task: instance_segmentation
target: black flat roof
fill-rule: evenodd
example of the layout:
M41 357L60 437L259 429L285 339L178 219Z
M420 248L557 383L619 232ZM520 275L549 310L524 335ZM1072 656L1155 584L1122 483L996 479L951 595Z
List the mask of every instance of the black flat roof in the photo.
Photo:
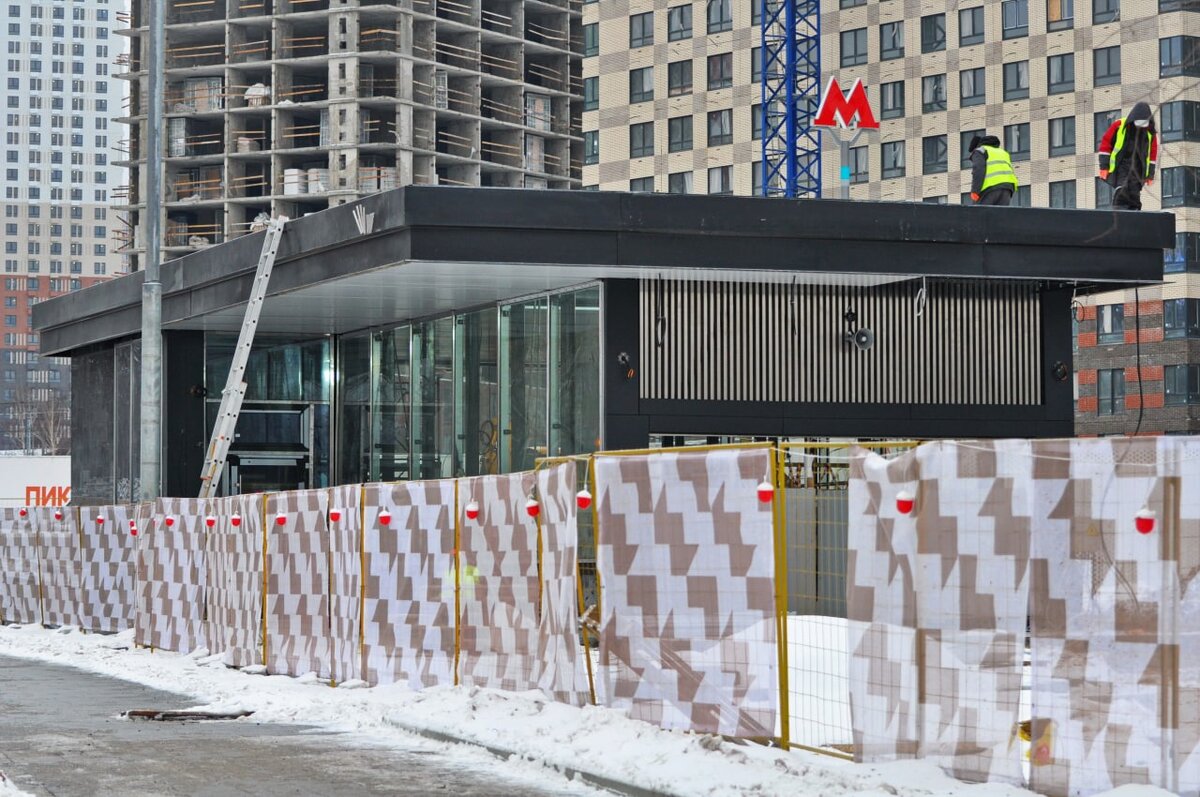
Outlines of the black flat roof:
M923 277L1071 283L1083 293L1162 281L1163 249L1175 246L1172 213L952 206L911 203L805 200L517 189L408 186L294 220L286 227L259 328L262 332L340 333L607 278L659 276L690 279L871 285ZM237 330L263 239L256 233L179 258L162 266L164 328ZM141 271L35 305L34 320L45 354L68 354L79 347L140 334Z

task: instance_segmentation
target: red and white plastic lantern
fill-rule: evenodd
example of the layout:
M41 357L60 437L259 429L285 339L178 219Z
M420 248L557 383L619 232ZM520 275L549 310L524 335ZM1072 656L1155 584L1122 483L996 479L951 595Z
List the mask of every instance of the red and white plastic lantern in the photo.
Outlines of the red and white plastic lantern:
M1156 524L1156 513L1148 508L1144 507L1135 514L1135 528L1141 534L1145 535L1153 532Z
M915 496L907 490L903 490L896 494L896 507L899 514L904 515L909 515L913 510L915 503Z
M57 521L61 521L63 518L63 513L61 509L56 509L54 512L54 519Z
M216 522L216 518L212 515L208 515L205 519L205 523L206 527L210 528L214 527Z
M593 499L591 493L586 489L581 489L576 495L576 502L579 509L584 510L588 509L591 505Z
M174 516L168 515L164 521L165 525L169 528L173 527L175 520Z
M21 507L18 512L19 516L23 518L27 517L28 511L26 507Z
M230 519L231 524L234 528L240 527L242 520L241 516L237 514L233 514Z
M393 516L386 508L380 511L378 517L379 523L384 527L389 527Z
M136 524L131 523L130 530L130 536L137 536L138 530Z
M339 508L334 508L329 511L329 516L330 522L335 523L339 522L343 513Z
M103 525L105 521L104 515L98 515L95 519L95 523L98 525Z
M281 526L285 525L287 521L287 515L281 512L275 516L275 522L277 526Z
M763 503L768 503L773 500L775 488L770 482L765 479L758 484L756 489L758 500Z
M467 518L473 520L477 519L480 513L480 509L478 503L474 501L470 501L465 507L465 514Z
M525 503L525 510L527 515L532 518L537 518L540 513L540 505L538 501L531 496Z

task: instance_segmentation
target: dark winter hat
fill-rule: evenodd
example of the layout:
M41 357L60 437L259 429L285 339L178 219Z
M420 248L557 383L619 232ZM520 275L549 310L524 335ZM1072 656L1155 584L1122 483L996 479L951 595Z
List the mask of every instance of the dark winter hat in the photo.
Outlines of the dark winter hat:
M975 134L970 141L968 149L969 152L973 152L979 147L983 140L983 135Z

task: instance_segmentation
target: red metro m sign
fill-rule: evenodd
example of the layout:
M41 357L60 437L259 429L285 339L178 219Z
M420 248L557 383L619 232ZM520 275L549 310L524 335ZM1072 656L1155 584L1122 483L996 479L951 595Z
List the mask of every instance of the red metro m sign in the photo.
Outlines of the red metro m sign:
M879 129L879 124L872 111L861 79L856 79L848 94L844 94L837 82L836 78L830 78L812 124L817 127L834 127L868 129Z

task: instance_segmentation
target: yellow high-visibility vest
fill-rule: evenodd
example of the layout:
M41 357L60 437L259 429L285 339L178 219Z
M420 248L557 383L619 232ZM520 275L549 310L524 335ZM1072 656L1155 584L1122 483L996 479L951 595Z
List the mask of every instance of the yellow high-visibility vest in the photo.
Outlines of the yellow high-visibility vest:
M1009 153L1000 147L982 146L986 159L986 170L980 193L997 186L1009 185L1015 193L1018 184Z
M1116 172L1118 156L1124 145L1128 126L1126 118L1122 118L1117 131L1116 138L1113 148L1110 154L1109 165L1109 172ZM1149 154L1152 150L1154 137L1150 132L1147 144L1146 159L1145 176L1149 178L1150 170L1150 161Z

